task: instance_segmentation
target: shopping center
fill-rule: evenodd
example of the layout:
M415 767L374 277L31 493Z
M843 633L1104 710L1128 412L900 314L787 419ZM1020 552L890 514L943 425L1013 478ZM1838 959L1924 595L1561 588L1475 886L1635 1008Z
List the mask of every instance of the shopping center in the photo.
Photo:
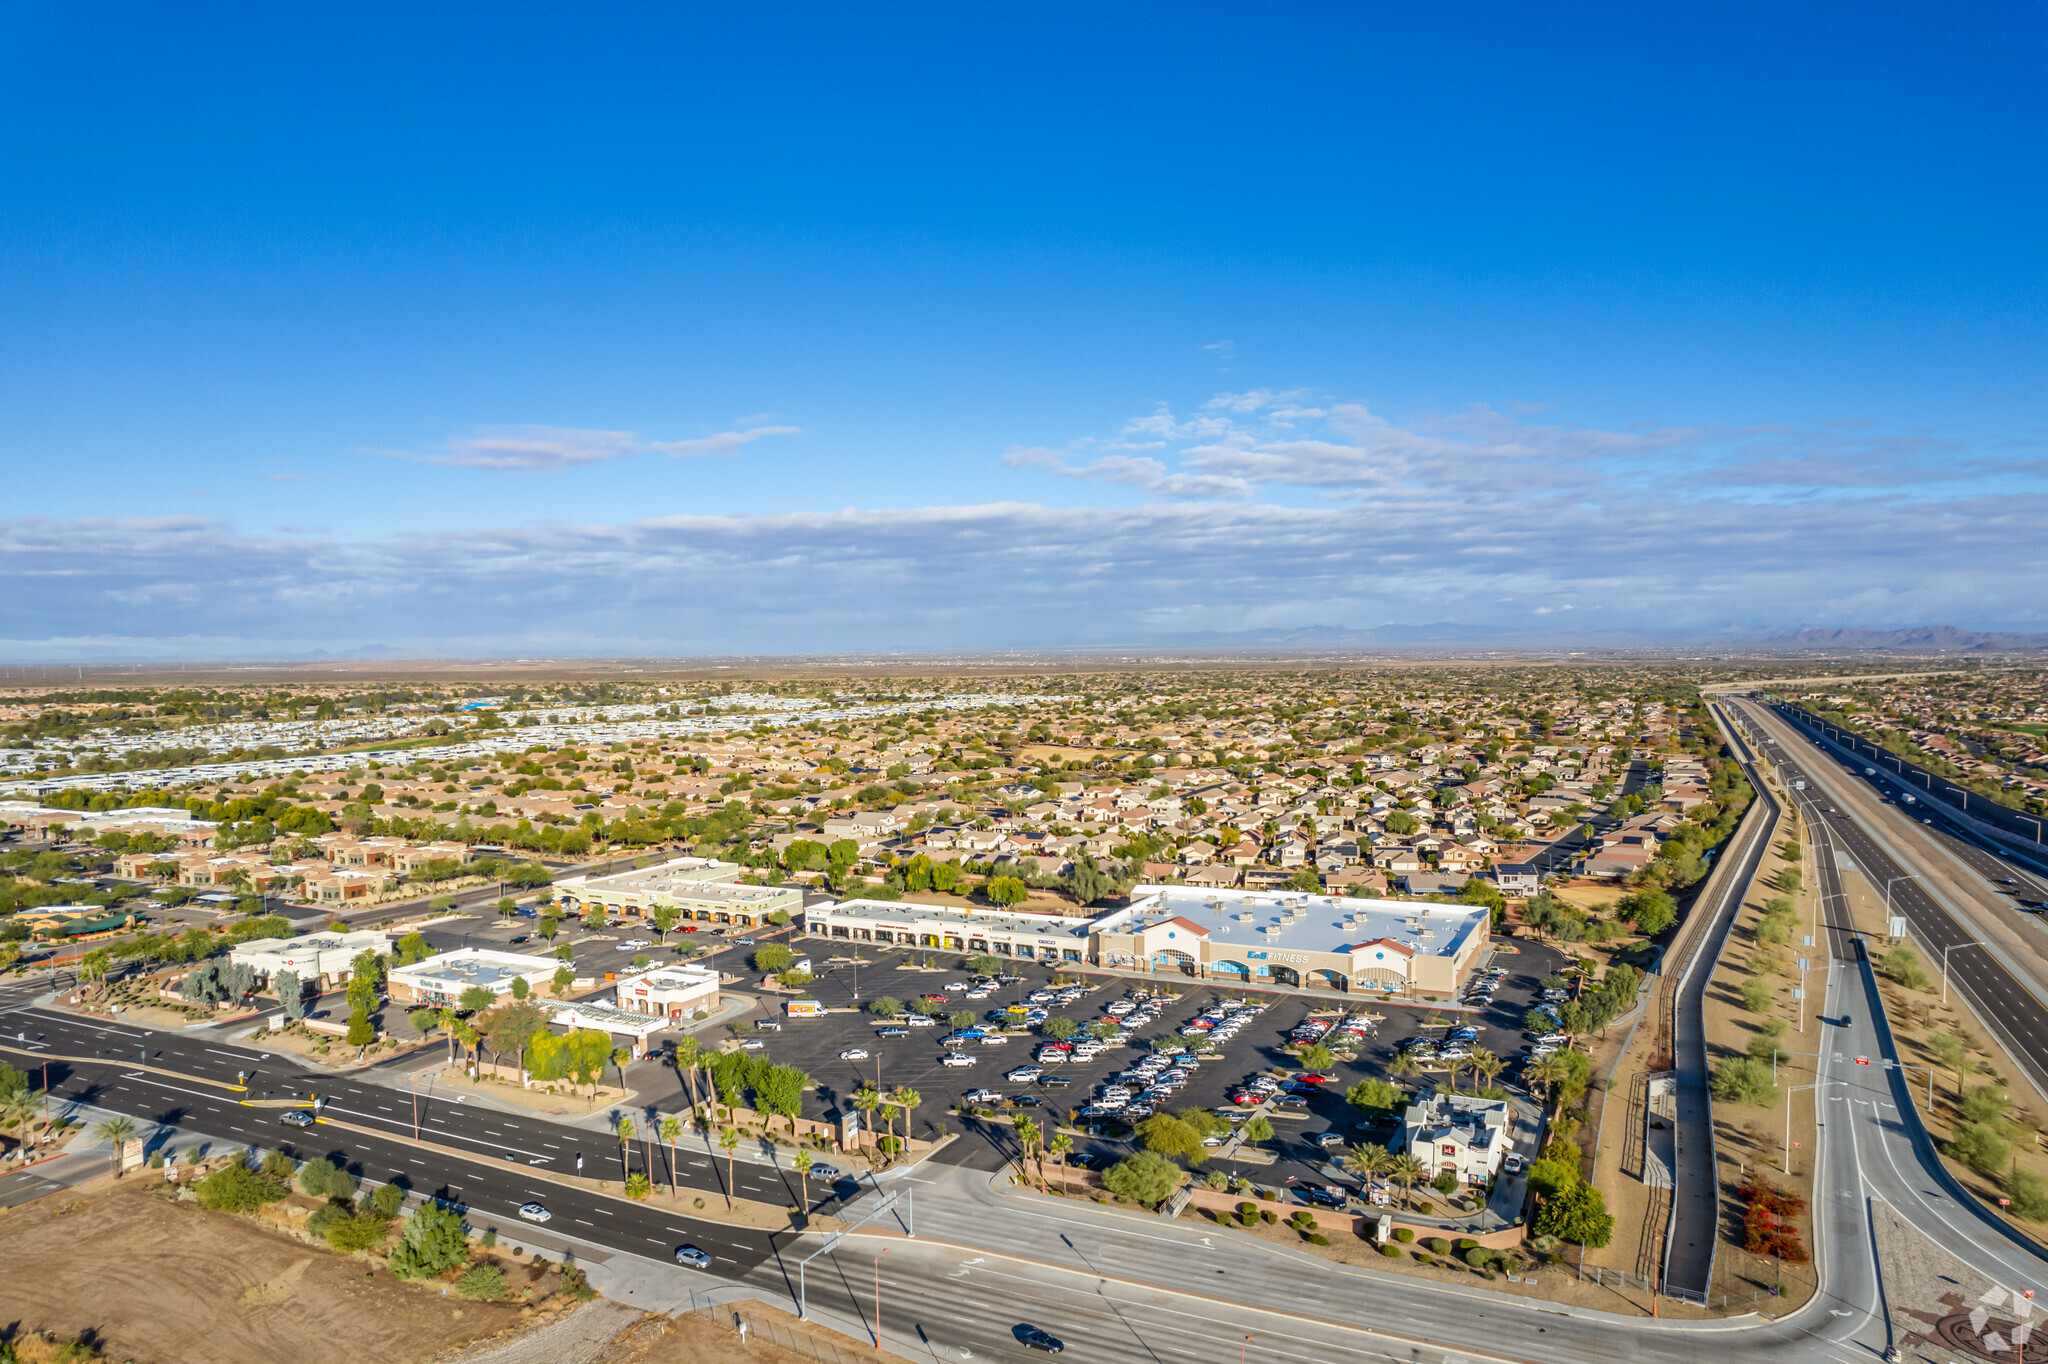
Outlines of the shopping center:
M739 884L742 867L713 859L683 856L654 866L607 875L570 877L556 883L553 898L566 914L580 915L593 906L619 918L647 919L654 908L665 905L678 911L679 921L759 927L780 910L795 918L802 908L802 889Z
M812 906L803 912L806 931L816 936L1075 963L1141 974L1169 973L1219 981L1423 998L1455 998L1465 978L1485 953L1489 927L1487 907L1263 892L1213 892L1181 886L1139 885L1128 907L1093 918L1044 915L973 907L862 900Z

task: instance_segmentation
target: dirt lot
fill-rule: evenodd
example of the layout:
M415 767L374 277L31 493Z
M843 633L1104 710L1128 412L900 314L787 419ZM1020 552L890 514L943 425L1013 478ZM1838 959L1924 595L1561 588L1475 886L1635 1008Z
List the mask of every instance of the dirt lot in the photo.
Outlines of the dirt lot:
M532 1320L532 1310L513 1305L463 1303L392 1279L380 1270L366 1279L364 1262L306 1246L249 1220L215 1214L165 1196L160 1184L131 1176L123 1181L102 1180L0 1214L0 1249L11 1269L0 1277L0 1321L71 1337L90 1331L107 1356L147 1364L269 1364L288 1359L337 1358L419 1361Z

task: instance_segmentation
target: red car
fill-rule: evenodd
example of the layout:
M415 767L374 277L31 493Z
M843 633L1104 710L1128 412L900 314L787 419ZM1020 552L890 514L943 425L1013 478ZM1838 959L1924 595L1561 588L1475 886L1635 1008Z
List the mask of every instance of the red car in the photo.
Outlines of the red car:
M1334 1075L1323 1073L1303 1073L1293 1077L1296 1082L1311 1085L1324 1085L1332 1083L1335 1079Z
M934 993L922 996L922 1000L939 1003L949 1003L951 997L945 994Z

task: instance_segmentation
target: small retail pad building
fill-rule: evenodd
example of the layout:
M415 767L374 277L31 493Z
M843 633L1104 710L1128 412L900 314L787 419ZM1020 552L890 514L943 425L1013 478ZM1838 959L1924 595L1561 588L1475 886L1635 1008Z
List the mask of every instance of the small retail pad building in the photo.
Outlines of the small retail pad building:
M802 889L739 884L742 867L708 858L682 857L656 865L603 876L570 877L554 884L554 901L567 915L581 915L594 906L616 917L647 920L656 906L672 906L683 923L709 923L759 927L779 910L795 918L803 907Z
M806 931L815 936L1074 963L1142 974L1164 973L1253 986L1274 985L1404 997L1453 997L1486 950L1490 911L1484 906L1346 898L1279 892L1217 892L1181 886L1140 885L1126 908L1091 918L1040 915L978 908L866 900L812 906L803 912Z

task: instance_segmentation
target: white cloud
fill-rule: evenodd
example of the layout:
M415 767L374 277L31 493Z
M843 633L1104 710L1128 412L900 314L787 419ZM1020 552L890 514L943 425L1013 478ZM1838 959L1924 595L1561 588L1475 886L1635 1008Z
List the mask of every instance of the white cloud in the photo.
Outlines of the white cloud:
M1165 498L1242 500L1252 492L1249 482L1237 476L1171 472L1162 461L1150 457L1107 454L1081 465L1068 464L1066 454L1042 447L1019 447L1004 453L1003 462L1007 467L1037 469L1075 480L1132 486Z
M650 450L678 457L728 453L765 436L796 434L800 428L788 426L758 426L750 429L722 432L702 438L673 441L644 441L631 431L585 429L530 425L495 429L476 436L451 438L442 452L417 454L401 451L383 451L392 457L433 465L491 471L551 472L582 467Z
M745 430L722 432L706 438L668 442L649 442L646 448L676 457L728 453L761 438L772 436L800 434L801 428L791 426L759 426Z

